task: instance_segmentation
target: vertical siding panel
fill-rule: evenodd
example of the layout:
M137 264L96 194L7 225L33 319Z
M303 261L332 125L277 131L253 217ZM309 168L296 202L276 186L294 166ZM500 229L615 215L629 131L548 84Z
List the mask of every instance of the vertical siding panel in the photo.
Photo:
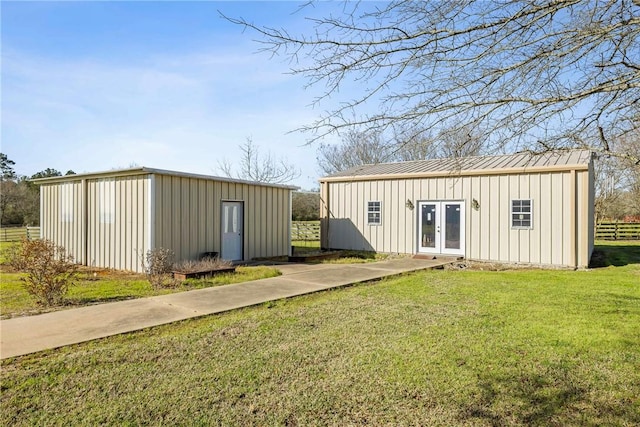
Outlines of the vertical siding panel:
M532 200L533 205L532 207L533 227L529 234L530 235L529 248L529 262L540 264L541 260L540 245L542 236L541 232L540 215L540 194L541 174L531 174L529 177L529 195Z
M94 181L87 179L86 183L87 187L87 224L86 228L87 232L87 255L86 264L90 266L94 265L95 255L95 223L94 225L95 196Z
M263 245L259 219L261 209L260 208L260 202L261 194L264 189L263 187L253 187L251 190L251 196L247 203L245 215L247 215L248 223L250 228L250 232L253 237L249 257L255 257L265 252L261 249Z
M148 250L150 250L153 243L152 235L155 236L155 217L159 209L156 197L152 192L155 188L157 176L153 175L147 175L140 184L141 194L138 203L139 211L137 220L138 226L137 258L135 261L136 271L141 271L141 257L145 255Z
M219 222L219 212L215 210L216 188L214 181L207 181L205 186L206 200L206 222L207 220L206 233L207 251L215 251L219 252L220 248L216 241L216 236L215 232L216 228L216 222Z
M572 258L572 251L575 243L572 240L572 236L574 232L574 221L572 217L576 214L571 209L572 204L571 199L574 192L572 188L573 183L571 177L571 173L567 172L562 172L563 182L564 201L563 212L563 223L564 223L562 239L563 253L563 265L572 266L573 259Z
M130 247L130 256L127 262L127 269L134 271L137 271L136 255L139 247L139 237L138 230L143 230L145 228L140 229L138 222L141 218L146 218L144 211L139 209L139 204L142 194L140 187L145 182L145 177L135 177L130 182L130 207L128 210L128 214L129 234L128 239Z
M520 262L520 231L516 229L511 229L510 234L510 238L509 253L508 261L513 262ZM520 190L519 186L520 182L517 175L509 175L509 190L510 198L508 203L510 210L511 200L518 199L520 198ZM509 227L511 228L511 221L509 221Z
M382 240L382 252L392 252L394 245L397 245L397 233L393 232L397 229L393 225L398 222L396 212L398 204L398 200L397 191L393 191L396 187L397 181L385 180L382 187L383 191L381 198L383 215L382 224L378 227Z
M500 242L500 261L508 262L510 259L511 229L510 214L510 193L511 195L510 178L506 174L505 176L500 176L500 210L499 208L500 216L500 221L502 232Z
M140 271L139 261L140 253L145 250L143 243L147 241L145 237L150 223L150 213L145 208L146 195L145 187L151 179L150 175L146 175L135 181L133 186L134 190L134 203L132 213L132 246L133 246L131 263L133 271Z
M530 257L530 236L532 231L529 229L524 230L519 230L519 262L529 263L531 258ZM521 199L530 199L530 175L529 174L525 175L519 175L519 188L520 192L519 197Z
M183 196L181 193L181 185L180 178L176 177L168 177L168 181L171 181L171 199L167 207L171 220L170 225L171 223L170 235L167 247L173 250L178 260L181 256L180 246L181 244L181 238L180 231L182 227L182 218L180 218L180 214L179 207L184 203Z
M267 192L267 202L266 206L267 220L267 248L266 253L273 253L273 242L274 238L273 221L273 189L268 187L264 187Z
M282 212L283 199L281 197L281 190L274 187L274 215L273 213L274 221L274 227L275 233L274 244L274 248L273 253L269 256L275 256L276 254L280 254L282 243L282 234L283 230L281 218L288 216Z
M551 189L552 195L550 211L551 211L553 217L552 221L551 246L553 263L563 265L564 263L564 254L562 242L563 236L563 229L566 225L563 223L564 215L563 213L564 199L563 175L560 173L553 173L551 176Z
M489 260L499 260L499 250L501 229L500 218L500 212L501 208L499 195L501 191L500 184L500 178L497 176L491 176L489 179L490 182L489 187L489 198L483 196L483 201L480 201L480 210L487 209L486 213L489 217L489 236L491 240L490 245Z
M490 259L491 242L495 238L489 234L490 230L492 213L490 203L491 197L490 193L491 189L490 184L490 178L487 176L481 176L479 179L480 188L478 201L483 200L487 201L487 209L479 209L480 215L480 232L481 238L478 256L481 259ZM469 209L474 210L470 205Z
M475 220L474 225L466 239L466 243L468 246L471 258L476 259L481 258L481 245L486 244L485 240L487 240L486 230L482 229L481 225L483 221L483 217L488 213L482 210L476 211L469 206L467 210L472 213L469 216ZM470 182L472 197L480 201L486 199L483 188L480 176L473 176L468 178Z
M552 256L553 250L552 216L553 216L551 200L552 201L554 189L551 183L551 176L548 172L540 175L539 182L539 191L537 197L535 212L538 216L534 220L534 226L538 225L540 236L539 245L540 255L539 259L542 264L552 264L553 260Z
M124 227L123 237L125 248L125 256L123 260L123 268L127 270L131 270L131 263L130 261L132 249L131 234L131 214L132 206L134 202L131 185L132 185L132 178L129 177L123 180L125 191L124 201L125 205L123 210L124 220L123 228Z
M359 228L358 224L362 224L364 228L366 221L362 213L364 208L360 207L367 202L360 203L359 198L360 184L357 182L339 183L341 198L337 199L341 201L340 206L334 206L338 215L341 230L337 236L341 248L356 249L362 249L366 247L363 228Z
M200 220L199 209L200 201L198 189L200 179L189 179L188 183L190 195L190 202L188 211L189 217L189 253L187 257L191 259L197 259L201 251L199 239L200 225Z
M378 226L372 225L368 225L369 239L370 244L373 250L378 250L379 244L378 238L377 231ZM378 182L370 182L369 185L369 197L366 199L369 201L378 201L378 193L377 189L378 185ZM366 206L360 209L365 210ZM363 213L366 215L366 209Z
M278 244L275 255L281 255L285 253L285 249L288 245L285 241L285 237L287 233L287 225L291 219L289 210L288 209L288 197L285 199L285 191L288 195L289 192L283 189L277 189L278 196L278 200L276 204L276 213L275 217L278 225Z
M342 237L344 247L349 247L359 250L371 250L371 235L373 231L367 223L367 205L370 198L363 193L362 195L358 194L365 191L360 183L354 182L342 184L346 201L345 207L341 212L341 218L345 227L345 231ZM356 224L362 224L361 228Z
M179 251L175 251L178 255L178 259L185 259L189 258L189 242L190 238L189 231L191 227L189 212L190 204L189 179L180 177L176 178L180 183L179 189L180 193L180 201L175 208L179 213L180 218L179 225L177 229L176 241L179 242Z
M413 242L415 239L416 234L415 225L415 214L417 211L417 203L415 199L413 189L415 181L414 179L404 180L403 188L404 190L404 198L409 199L415 208L411 209L407 209L405 212L405 224L404 237L399 248L399 252L404 253L414 253L414 247Z
M198 180L197 184L198 198L198 209L197 213L198 233L197 237L198 243L198 248L199 252L208 252L214 250L208 247L207 238L207 213L206 209L207 201L206 188L207 180Z
M361 249L369 248L373 248L371 236L371 227L368 223L366 213L367 206L367 202L372 200L371 193L371 182L364 181L362 182L363 198L363 202L352 210L354 214L359 216L363 222L362 234L363 238L363 245ZM343 192L341 197L344 197L345 192ZM347 183L342 185L345 186L349 184Z
M332 192L333 202L332 207L336 225L333 230L333 238L338 248L349 248L354 246L349 246L344 236L350 232L347 224L348 220L348 216L344 213L349 212L353 212L353 200L349 201L346 196L347 194L349 183L336 183L337 190Z
M259 215L260 216L259 229L261 237L260 249L260 253L264 254L268 253L269 249L269 224L267 220L266 213L267 201L269 197L269 189L266 187L259 187L260 198L260 202Z
M590 232L589 209L589 171L582 171L577 173L578 185L578 198L576 207L578 220L578 267L587 267L589 263L590 244L589 241Z
M393 228L392 234L395 234L396 240L391 249L394 253L406 252L405 248L408 235L411 231L410 222L408 215L410 209L406 206L407 198L406 190L407 180L396 180L395 190L394 190L397 195L397 202L395 210L397 221L396 219L397 226Z
M464 256L468 258L472 257L471 250L473 237L474 224L476 224L478 220L477 216L478 212L471 208L471 201L474 196L471 190L471 181L470 177L461 177L458 183L458 188L457 199L462 200L464 205L464 227L462 231L464 238Z
M178 221L175 216L172 210L173 204L180 203L179 197L174 186L174 181L173 177L167 176L163 176L163 188L162 192L163 198L162 209L163 215L162 222L158 221L157 226L160 231L159 233L163 235L161 247L168 248L173 248L173 231Z

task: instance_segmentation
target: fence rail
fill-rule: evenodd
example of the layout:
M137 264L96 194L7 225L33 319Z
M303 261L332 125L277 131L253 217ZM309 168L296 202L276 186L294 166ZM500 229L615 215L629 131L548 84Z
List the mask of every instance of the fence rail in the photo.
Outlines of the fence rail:
M640 239L640 223L610 222L601 222L596 225L596 231L595 235L596 239L613 240L627 240Z
M40 238L40 227L6 227L0 228L0 242L18 241L24 238L31 240Z
M291 237L292 241L320 241L320 221L292 221L291 232Z

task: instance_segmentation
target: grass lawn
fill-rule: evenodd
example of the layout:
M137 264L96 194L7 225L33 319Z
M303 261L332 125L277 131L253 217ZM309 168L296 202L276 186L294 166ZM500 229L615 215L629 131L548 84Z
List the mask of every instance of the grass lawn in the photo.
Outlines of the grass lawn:
M611 266L587 271L519 270L494 272L436 270L305 296L109 338L3 361L1 370L0 425L66 424L347 425L489 425L639 425L640 417L640 243L605 246Z
M222 285L278 276L280 272L274 268L261 266L257 267L241 266L237 268L235 273L226 273L206 279L190 279L174 287L156 290L152 288L145 275L107 270L98 271L95 276L90 272L83 270L80 275L80 280L74 285L70 287L64 306L59 307L45 308L39 307L24 289L20 278L24 274L9 272L6 267L0 265L0 317L5 318L42 313L48 311L70 308L86 305L179 292L201 288Z

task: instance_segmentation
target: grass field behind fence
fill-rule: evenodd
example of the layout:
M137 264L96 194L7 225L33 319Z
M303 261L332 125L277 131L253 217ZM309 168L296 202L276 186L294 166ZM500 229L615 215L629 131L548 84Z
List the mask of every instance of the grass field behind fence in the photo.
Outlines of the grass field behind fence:
M542 270L484 271L433 270L266 304L3 361L1 370L0 425L75 424L330 425L422 425L439 426L554 425L559 426L640 425L640 242L616 242L597 245L607 256L608 267L581 271Z

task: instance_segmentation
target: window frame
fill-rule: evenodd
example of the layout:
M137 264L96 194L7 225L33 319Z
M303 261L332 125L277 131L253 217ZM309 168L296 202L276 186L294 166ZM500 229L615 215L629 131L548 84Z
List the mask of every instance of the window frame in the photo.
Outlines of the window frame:
M510 221L512 229L533 229L533 223L534 219L533 212L533 199L527 198L521 199L511 199L510 204ZM522 225L525 220L526 222L528 218L529 225ZM519 206L514 206L514 202L519 202ZM528 206L524 206L523 202L528 202ZM515 218L515 214L519 216L519 218ZM528 208L528 211L525 211L525 208ZM514 208L518 208L517 212ZM520 223L516 225L516 221Z
M372 200L366 202L366 215L367 225L374 226L378 226L382 225L382 202L378 200ZM372 216L377 217L377 221L372 221ZM371 204L377 204L377 211L375 205Z

